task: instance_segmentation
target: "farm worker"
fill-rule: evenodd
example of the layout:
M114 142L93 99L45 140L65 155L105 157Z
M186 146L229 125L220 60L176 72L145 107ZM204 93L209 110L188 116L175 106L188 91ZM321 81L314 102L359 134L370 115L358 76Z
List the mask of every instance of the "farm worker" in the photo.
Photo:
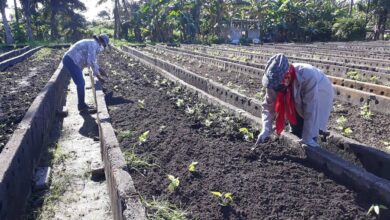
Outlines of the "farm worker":
M106 75L105 71L98 66L97 60L97 56L100 52L104 51L107 47L110 48L109 43L109 37L105 34L101 34L101 35L93 37L93 39L84 39L77 42L73 45L70 48L65 54L63 58L63 63L64 67L68 70L73 80L77 87L78 103L78 110L82 113L86 112L91 113L95 112L94 108L88 106L85 102L85 83L82 72L83 68L88 67L92 68L93 73L100 81L105 82L101 75Z
M276 133L279 136L284 129L286 118L289 123L293 134L301 138L301 143L313 147L318 147L317 139L318 133L326 132L328 121L333 104L334 91L331 83L323 71L308 64L298 63L289 64L287 57L283 54L276 54L268 60L262 82L266 92L262 105L263 109L262 114L262 130L258 137L256 144L266 142L271 134L273 122L275 119Z

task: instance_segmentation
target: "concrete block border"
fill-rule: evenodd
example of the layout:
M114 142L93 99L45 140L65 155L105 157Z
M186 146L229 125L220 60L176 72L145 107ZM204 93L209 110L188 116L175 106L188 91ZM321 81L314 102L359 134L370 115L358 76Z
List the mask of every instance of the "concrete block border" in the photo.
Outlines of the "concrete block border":
M9 67L14 65L25 60L29 57L33 55L36 52L42 48L43 47L38 47L33 49L32 49L18 56L14 57L11 58L4 61L0 62L0 71L2 71Z
M25 47L18 49L13 50L2 54L0 56L0 62L1 62L10 58L14 57L23 53L24 53L30 49L30 46L25 46Z
M367 194L374 198L379 198L385 205L390 205L390 181L379 177L360 168L340 158L321 148L306 147L305 150L308 160L313 164L318 167L325 169L338 179L360 192ZM171 69L165 69L161 63L167 63L157 58L152 58L133 48L123 47L126 51L118 50L123 53L149 67L172 81L183 85L190 90L209 103L214 105L221 106L228 109L235 114L247 118L251 124L258 128L260 127L261 119L246 111L245 112L241 106L245 103L238 102L237 105L228 103L214 96L206 90L198 87L192 83L180 78L176 71L172 73ZM288 133L284 132L279 139L281 144L285 145L287 147L301 147L298 138ZM175 65L169 64L171 67Z
M333 85L335 92L335 99L339 100L346 103L350 103L357 106L361 106L370 99L375 99L375 102L370 102L370 108L375 111L385 114L390 114L390 97L384 95L386 94L388 89L386 87L368 83L359 82L351 80L346 79L340 80L342 79L336 77L330 76L331 81L333 81ZM203 63L217 66L221 66L225 69L235 71L242 73L262 76L264 71L263 69L256 68L246 65L239 63L234 63L229 61L225 61L216 57L196 55L190 52L183 52L182 50L175 48L153 47L151 48L157 48L167 53L174 54L179 54L187 57L196 59Z
M1 163L0 170L0 219L5 220L10 220L19 219L23 211L28 198L31 192L32 184L32 180L34 176L34 171L39 161L42 148L46 143L50 134L50 130L56 117L57 111L62 109L63 104L66 93L66 87L70 78L61 63L41 92L37 96L29 108L24 117L0 154L0 159Z
M107 182L108 190L111 203L111 209L114 220L141 220L146 219L146 212L140 200L139 195L136 190L131 176L128 171L127 165L125 159L119 146L119 144L113 128L105 101L105 96L99 81L96 81L93 88L95 104L97 108L97 119L99 131L101 151L105 174Z

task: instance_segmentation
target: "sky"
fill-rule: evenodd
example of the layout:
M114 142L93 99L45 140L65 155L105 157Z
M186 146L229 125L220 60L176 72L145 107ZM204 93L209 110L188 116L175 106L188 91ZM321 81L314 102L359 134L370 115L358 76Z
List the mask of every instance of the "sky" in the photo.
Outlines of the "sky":
M93 21L91 20L96 19L98 13L102 10L106 10L110 12L111 14L112 10L112 2L113 1L109 0L105 3L103 5L97 6L96 3L99 0L81 0L86 6L87 8L88 9L80 14L83 14L88 21ZM14 12L14 0L7 0L8 7L6 10L7 18L10 19L9 14ZM19 0L17 0L18 7L20 8L20 4Z

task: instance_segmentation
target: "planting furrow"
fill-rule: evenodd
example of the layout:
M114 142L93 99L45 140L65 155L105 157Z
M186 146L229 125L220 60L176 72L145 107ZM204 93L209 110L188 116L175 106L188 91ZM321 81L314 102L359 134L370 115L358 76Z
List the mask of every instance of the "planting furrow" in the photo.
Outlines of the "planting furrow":
M374 113L370 119L364 119L359 108L348 105L337 103L334 111L331 116L330 127L336 133L343 133L343 135L348 136L366 144L378 147L378 149L387 150L387 138L389 134L381 128L388 125L388 116ZM236 72L227 72L211 65L201 65L194 59L189 59L181 58L179 54L170 56L166 52L162 53L157 53L156 50L146 49L147 51L156 53L164 60L183 66L187 69L195 73L213 80L236 90L243 95L244 99L249 99L246 96L261 100L262 98L262 92L260 89L260 79L252 79L254 88L250 88L252 84L245 81L246 76ZM380 151L370 150L369 146L364 146L356 148L343 145L339 140L329 145L324 145L327 149L349 161L363 167L379 176L386 178L390 178L384 168L390 165L390 159L389 155ZM340 123L337 122L341 118L347 118L343 125L343 129L352 128L353 133L348 133L339 131ZM244 109L259 117L260 117L260 109L247 108L243 105ZM368 165L373 158L379 163L374 166ZM366 131L368 126L374 127L374 130ZM253 106L261 106L253 100ZM378 137L383 138L381 143L378 143ZM235 106L238 100L230 102ZM346 138L345 142L354 142ZM226 100L221 95L222 100ZM255 92L257 93L253 96L251 96ZM216 94L219 93L217 88ZM386 134L382 135L384 131ZM225 76L224 78L219 76Z
M19 55L23 53L28 51L30 48L30 46L26 46L20 49L13 50L0 55L0 62L2 62L6 60Z
M346 48L341 46L334 46L330 47L318 45L317 46L309 45L294 44L290 45L276 44L266 44L262 46L256 46L253 48L263 48L261 47L273 48L282 50L294 48L296 50L305 51L309 53L316 53L321 52L327 54L337 55L344 56L353 57L357 58L364 57L376 59L390 58L390 54L389 54L384 51L379 52L375 51L372 51L357 49Z
M256 51L272 52L276 50L280 51L282 50L293 55L295 54L299 57L311 58L324 59L330 61L341 62L347 64L355 64L365 66L375 67L382 68L387 68L389 63L387 58L387 62L383 55L377 58L373 58L366 55L371 53L367 51L356 54L354 54L353 50L349 50L349 55L344 54L340 55L340 49L336 49L333 51L329 50L325 52L317 49L316 48L312 48L308 50L303 49L296 45L286 46L285 47L276 45L275 47L273 46L256 47ZM379 55L380 53L375 52L373 55Z
M0 152L5 145L20 121L21 121L30 105L37 95L46 84L49 79L60 63L61 57L64 51L60 50L49 49L42 49L25 61L17 64L9 68L4 72L0 72L2 80L0 82Z
M333 75L328 75L328 77L333 83L335 85L367 92L382 96L390 97L390 87L376 84L370 83L339 77L331 71L326 71L327 73ZM205 56L214 59L222 60L228 62L237 63L243 65L261 69L261 73L262 75L267 61L267 59L261 63L255 63L251 61L249 57L236 56L233 54L224 54L218 53L216 54L212 52L208 54L202 53L197 52L189 50L174 48L167 47L166 49L177 51L187 54L192 54L198 56ZM358 73L353 73L356 75L350 76L356 79L359 77ZM375 82L379 82L379 78L375 78ZM373 81L373 77L372 75L369 81ZM158 47L164 50L166 48ZM386 75L386 76L390 78L390 75ZM256 74L260 74L257 71ZM349 77L348 75L343 77ZM223 57L220 55L225 55Z
M133 60L125 58L115 50L111 57L102 58L103 66L111 71L112 81L105 86L106 100L113 125L115 129L136 187L142 198L150 216L158 204L160 208L167 207L168 202L185 210L188 219L259 219L284 217L289 218L361 219L372 218L365 214L371 203L363 194L357 194L324 175L321 170L314 169L303 156L301 150L282 147L276 142L266 143L251 153L253 129L245 120L237 118L220 109L206 104L195 95L187 92L178 84L173 84L146 67ZM233 200L219 201L219 197L211 195L211 191L233 194ZM180 183L168 188L169 183L168 174L180 179ZM194 172L189 172L188 167L193 162L198 162ZM115 61L116 65L111 65Z
M353 79L367 82L385 84L385 85L390 83L390 76L386 73L390 69L381 69L382 72L378 72L375 68L367 67L367 66L360 69L353 67L344 66L343 64L338 65L334 62L330 62L319 59L306 59L288 56L290 60L294 62L306 62L311 63L316 66L330 73L335 76ZM276 50L271 53L256 53L253 51L239 51L236 49L214 48L207 47L203 46L185 46L183 47L196 52L203 53L225 57L238 57L239 60L243 60L245 62L250 61L256 63L266 63L269 58L273 55L277 53L287 53L283 50Z

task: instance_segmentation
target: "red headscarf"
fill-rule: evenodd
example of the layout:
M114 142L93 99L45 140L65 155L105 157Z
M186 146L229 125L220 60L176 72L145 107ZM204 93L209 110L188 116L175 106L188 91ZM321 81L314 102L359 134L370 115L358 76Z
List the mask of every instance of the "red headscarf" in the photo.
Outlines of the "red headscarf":
M289 122L294 125L296 125L297 124L295 104L294 105L293 88L293 83L296 78L296 73L295 69L293 65L290 65L289 69L281 83L287 85L287 87L286 91L281 91L277 92L277 96L275 105L276 119L276 132L279 136L284 129L285 125L285 116Z

